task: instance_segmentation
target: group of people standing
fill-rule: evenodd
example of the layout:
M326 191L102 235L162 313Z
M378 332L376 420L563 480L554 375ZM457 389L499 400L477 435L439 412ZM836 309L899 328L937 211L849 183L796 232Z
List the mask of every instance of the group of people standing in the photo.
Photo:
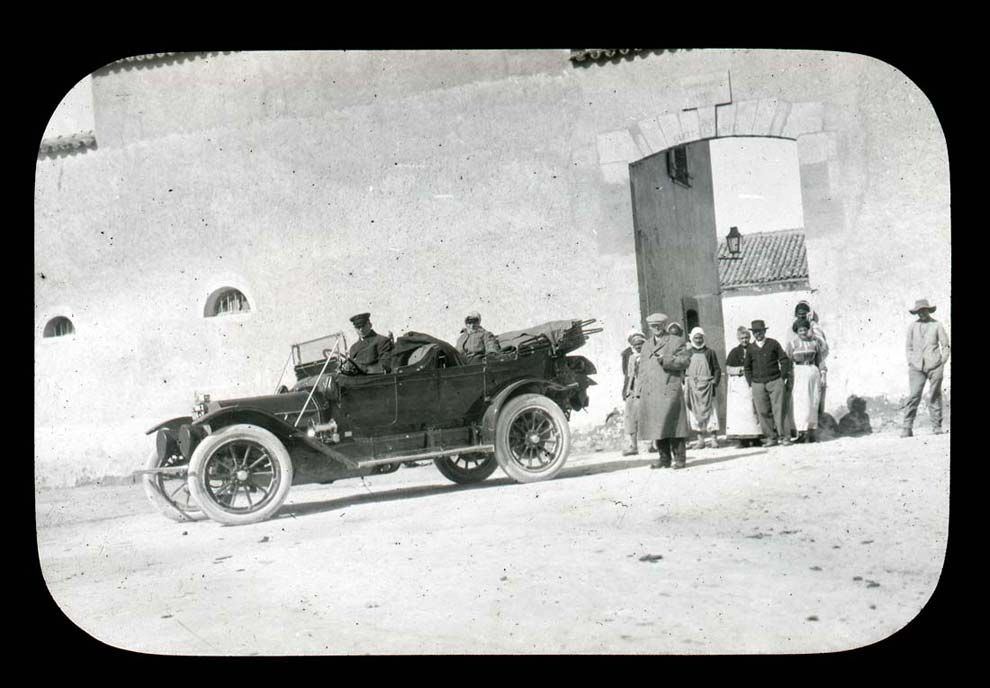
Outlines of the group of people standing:
M791 445L791 430L796 431L798 442L815 442L819 416L823 412L826 387L828 345L826 335L809 303L801 300L795 308L792 335L783 346L776 340L766 336L768 328L763 320L754 320L749 328L739 327L737 331L738 346L731 350L726 360L728 378L726 435L739 440L741 446L756 446L763 439L763 446Z
M678 469L686 466L686 453L689 428L699 433L699 443L696 447L708 445L717 446L716 434L719 426L716 408L716 389L722 375L714 352L705 343L705 332L700 328L694 328L686 339L681 325L662 313L653 313L646 320L651 336L633 330L628 336L630 348L623 352L626 430L631 444L622 454L627 455L638 453L637 439L651 439L651 451L659 452L659 459L650 466L656 468L672 467Z
M682 327L663 313L655 313L646 318L650 336L632 330L627 337L630 347L623 352L625 415L629 444L622 455L638 454L638 440L651 440L651 450L661 455L651 468L682 468L685 464L689 430L699 436L692 448L718 447L717 389L723 372L700 327L693 328L685 340ZM766 336L767 326L762 320L754 320L749 328L741 327L736 331L739 344L726 357L727 397L726 435L744 446L758 444L763 437L765 446L790 445L790 427L797 429L798 441L812 441L824 400L828 344L817 317L808 302L801 301L796 308L792 337L785 346Z
M738 344L726 356L725 376L727 381L726 436L744 446L788 446L794 430L797 442L814 442L825 400L829 347L827 337L810 303L802 300L795 306L792 334L784 344L766 336L768 329L763 320L753 320L749 327L739 326L736 333ZM638 454L638 440L649 440L660 457L650 468L685 467L688 431L697 432L698 440L692 448L717 447L718 418L715 394L723 375L714 351L706 345L704 330L695 327L685 340L682 327L663 313L654 313L646 319L650 335L634 330L627 335L629 346L622 354L626 427L629 443L622 455ZM906 349L910 393L901 406L901 437L910 437L926 383L929 387L929 414L933 434L943 433L941 390L943 371L951 353L946 329L932 317L937 307L921 298L909 312L918 318L908 326ZM850 412L838 426L852 436L871 432L864 401L854 395L848 401Z

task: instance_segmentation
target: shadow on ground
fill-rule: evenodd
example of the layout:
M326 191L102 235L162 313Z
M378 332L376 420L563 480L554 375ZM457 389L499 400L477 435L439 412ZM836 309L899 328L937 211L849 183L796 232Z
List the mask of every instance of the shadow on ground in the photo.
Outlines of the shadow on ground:
M718 456L693 460L689 459L685 468L692 468L711 464L715 464L742 458L760 455L764 455L769 452L765 449L756 449L745 452L737 453L722 456Z
M277 517L297 517L333 511L356 505L397 500L412 499L471 490L500 488L515 485L515 481L504 477L467 485L451 484L427 485L382 490L321 501L285 505L279 511ZM595 464L571 466L566 467L553 479L556 481L614 472L646 466L650 463L651 459L635 459L603 462Z

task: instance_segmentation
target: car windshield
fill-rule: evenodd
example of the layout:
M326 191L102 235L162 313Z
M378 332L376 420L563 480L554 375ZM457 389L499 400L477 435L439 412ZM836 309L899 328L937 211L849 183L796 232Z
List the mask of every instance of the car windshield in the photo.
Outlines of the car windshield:
M318 361L322 362L333 351L346 353L346 339L342 333L335 333L326 336L299 343L293 345L292 350L293 362L295 366L299 366Z
M325 394L327 393L332 380L332 375L326 374L321 378L318 374L305 377L299 380L293 387L291 391L295 392L304 391L308 392L319 379L319 384L316 391Z

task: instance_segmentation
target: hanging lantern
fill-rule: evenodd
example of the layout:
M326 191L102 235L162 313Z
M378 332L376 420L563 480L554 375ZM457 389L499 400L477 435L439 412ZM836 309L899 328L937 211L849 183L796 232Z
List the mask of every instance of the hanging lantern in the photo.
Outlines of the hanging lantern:
M735 258L740 257L741 251L741 240L742 236L736 226L732 226L726 238L727 249L730 257Z

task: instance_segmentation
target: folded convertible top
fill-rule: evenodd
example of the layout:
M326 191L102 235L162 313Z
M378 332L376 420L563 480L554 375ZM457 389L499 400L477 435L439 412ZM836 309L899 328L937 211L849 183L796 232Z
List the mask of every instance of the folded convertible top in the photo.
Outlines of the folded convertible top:
M587 335L601 331L601 327L589 330L583 329L595 320L586 320L570 319L551 321L523 329L511 331L497 335L498 343L503 350L514 349L521 353L536 349L549 347L554 353L560 355L568 353L582 346L587 340Z

